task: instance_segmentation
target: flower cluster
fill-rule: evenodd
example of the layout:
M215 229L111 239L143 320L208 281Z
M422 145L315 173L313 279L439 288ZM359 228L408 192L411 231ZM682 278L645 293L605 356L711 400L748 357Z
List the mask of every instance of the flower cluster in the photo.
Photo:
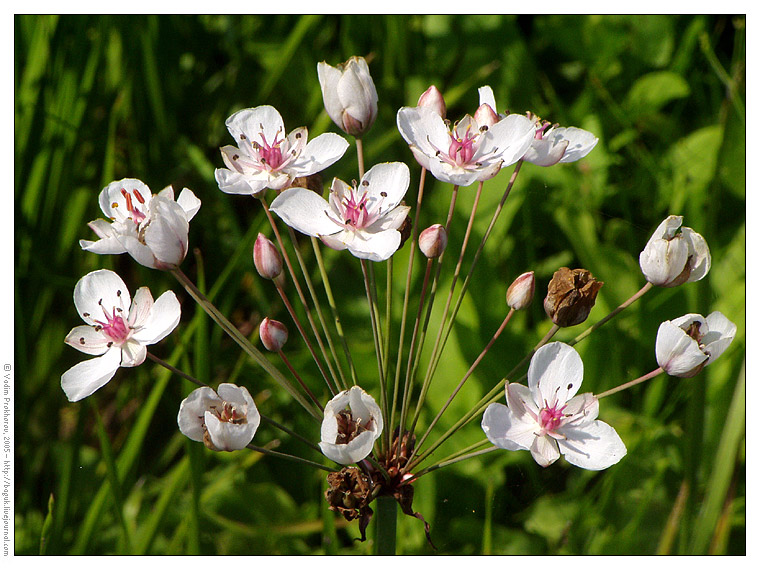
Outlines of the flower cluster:
M264 372L321 424L319 436L300 437L336 465L329 467L303 458L308 464L328 470L328 507L350 520L359 519L362 537L373 512L370 506L377 497L393 497L404 513L422 520L429 540L429 524L412 507L414 485L425 473L472 456L468 449L439 464L425 464L450 433L431 445L427 438L514 314L531 306L539 281L535 271L522 272L506 290L507 316L434 419L422 430L423 406L473 270L462 283L457 301L453 297L476 209L468 224L430 361L420 387L415 385L437 287L451 232L452 217L418 232L420 215L404 202L411 180L410 168L403 162L381 162L366 169L359 151L359 182L333 178L326 195L305 180L337 163L350 145L340 134L323 133L309 141L306 126L287 132L281 114L270 105L236 111L225 123L236 144L220 148L224 168L215 169L215 179L222 193L254 196L266 211L272 239L259 232L251 255L257 274L275 289L326 383L320 388L305 380L284 352L289 326L266 315L257 327L263 352L216 308L179 268L188 252L189 221L199 212L200 200L186 187L176 199L171 186L154 195L142 181L130 178L114 181L100 192L99 205L106 218L89 223L99 240L79 242L83 250L100 254L127 253L142 265L172 273L188 293ZM728 349L738 329L723 313L690 314L661 323L654 348L657 370L601 394L579 393L584 377L583 361L573 346L655 286L674 287L705 278L712 262L705 238L683 224L682 216L670 216L658 226L638 258L646 284L626 302L569 343L548 341L561 328L580 326L590 318L603 284L584 268L559 267L547 285L542 307L553 326L534 352L509 372L453 430L479 416L488 444L474 454L491 450L528 451L539 466L548 468L562 457L571 465L594 471L609 469L629 453L615 427L599 419L601 398L662 373L683 378L693 377ZM119 367L134 367L150 359L198 385L180 404L177 419L179 431L213 451L270 450L252 443L262 420L293 435L292 431L261 414L248 388L223 381L214 388L148 353L146 348L166 338L181 322L180 302L174 292L166 291L155 301L145 286L131 296L123 280L112 271L100 270L85 275L74 287L74 305L86 324L72 329L64 342L95 358L73 366L60 377L64 394L73 402L89 396L111 380ZM499 113L490 86L479 88L479 107L451 124L443 94L433 85L420 96L416 105L397 110L397 129L419 165L439 181L453 185L451 211L459 188L487 181L512 164L517 166L473 261L473 269L523 162L549 168L583 159L600 140L584 129L554 125L531 114ZM358 257L367 294L369 321L378 363L379 394L360 387L332 286L320 252L320 245ZM319 62L317 72L327 114L341 131L354 137L358 150L378 116L378 96L366 60L355 56L337 67ZM410 246L398 359L389 354L391 339L380 324L373 264L390 260L407 242ZM339 359L294 232L311 237L317 264L346 358ZM407 345L406 325L415 257L420 254L426 266L419 293L418 313ZM285 291L290 283L297 291L312 330L305 326ZM323 327L318 330L299 280L305 279ZM287 226L293 248L285 247L278 223ZM288 252L296 251L304 276L296 273ZM396 375L392 395L386 380ZM394 320L389 300L387 327ZM267 190L276 194L268 206ZM273 361L279 358L288 376ZM422 204L422 182L416 203ZM504 389L506 405L498 402ZM520 367L529 362L525 377Z

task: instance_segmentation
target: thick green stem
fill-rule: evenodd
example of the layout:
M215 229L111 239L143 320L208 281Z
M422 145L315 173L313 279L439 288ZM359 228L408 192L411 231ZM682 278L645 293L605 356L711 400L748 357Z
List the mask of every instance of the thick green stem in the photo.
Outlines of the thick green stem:
M395 499L390 496L379 496L376 500L376 508L375 519L376 523L375 548L375 554L380 555L387 556L396 554L396 540L397 504Z

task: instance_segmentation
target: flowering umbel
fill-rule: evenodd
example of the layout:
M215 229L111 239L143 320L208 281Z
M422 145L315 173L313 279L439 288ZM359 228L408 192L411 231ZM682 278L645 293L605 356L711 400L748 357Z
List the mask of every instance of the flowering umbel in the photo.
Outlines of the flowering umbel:
M125 178L111 183L103 189L99 197L100 208L109 220L99 219L88 224L100 239L96 241L80 240L81 249L100 254L118 254L127 252L142 265L163 270L175 268L184 260L188 249L189 222L199 210L201 201L186 187L175 201L173 188L169 186L155 196L141 180Z
M73 402L87 397L110 381L119 367L132 367L140 365L147 356L146 346L158 342L174 330L180 319L180 305L173 292L167 291L154 302L150 292L146 287L139 288L132 300L125 284L117 274L108 270L97 270L86 275L76 283L74 291L74 302L78 312L87 325L74 327L65 338L66 343L82 352L99 357L75 365L61 376L61 385L69 400Z
M660 224L653 234L640 255L640 264L642 272L648 281L657 286L668 287L674 287L687 282L694 282L702 279L709 271L711 264L711 256L706 240L699 234L687 227L682 227L683 217L671 215Z
M569 463L588 470L603 470L618 462L627 452L624 444L614 429L607 424L596 419L599 411L599 401L590 392L575 396L583 380L583 363L574 348L556 341L539 348L532 358L528 373L528 386L508 382L506 389L507 405L493 403L486 409L481 425L489 440L498 447L509 450L529 450L537 463L545 467L556 461L562 454Z
M189 438L195 441L203 442L206 447L215 451L232 451L245 448L251 441L257 430L261 417L247 389L230 383L221 383L215 391L209 387L202 387L193 391L181 404L177 419L180 431Z
M705 318L697 314L688 314L679 318L663 322L658 329L656 344L656 356L658 364L669 376L684 377L693 377L722 354L732 342L738 328L720 312L716 311Z
M346 62L335 67L331 66L325 62L318 63L317 68L325 108L328 114L335 124L345 132L356 137L361 137L371 128L377 115L378 107L378 95L365 58L353 56Z

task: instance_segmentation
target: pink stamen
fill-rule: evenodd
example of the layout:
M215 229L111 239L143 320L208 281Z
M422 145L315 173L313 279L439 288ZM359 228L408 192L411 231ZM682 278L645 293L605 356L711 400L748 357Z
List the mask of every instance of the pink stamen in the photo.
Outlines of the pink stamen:
M557 409L557 404L555 404L551 407L547 407L540 410L538 420L543 432L548 433L554 432L561 425L564 418L562 413L566 406L565 404L561 408Z
M280 147L284 139L279 141L279 131L275 138L275 139L271 145L267 142L263 132L260 135L262 142L261 146L258 144L254 145L259 154L260 162L266 165L267 168L271 170L278 170L283 164L283 159Z
M140 224L147 216L142 212L133 204L131 195L123 187L120 192L126 201L127 210L131 215L132 220L137 224ZM144 204L145 201L141 194L135 189L133 192L135 198L140 204Z
M117 314L118 309L114 308L110 316L104 307L103 310L106 320L105 322L99 321L95 321L100 327L103 333L115 343L121 344L129 338L130 330L128 326L120 314Z

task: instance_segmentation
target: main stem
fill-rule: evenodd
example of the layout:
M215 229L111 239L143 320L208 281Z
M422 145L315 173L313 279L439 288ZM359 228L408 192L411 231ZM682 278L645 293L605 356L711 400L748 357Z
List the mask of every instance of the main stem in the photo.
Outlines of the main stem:
M377 496L376 503L377 510L375 514L376 527L375 546L375 554L385 556L396 555L396 540L397 504L395 499L391 496Z

